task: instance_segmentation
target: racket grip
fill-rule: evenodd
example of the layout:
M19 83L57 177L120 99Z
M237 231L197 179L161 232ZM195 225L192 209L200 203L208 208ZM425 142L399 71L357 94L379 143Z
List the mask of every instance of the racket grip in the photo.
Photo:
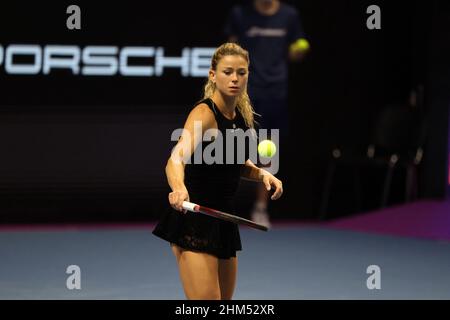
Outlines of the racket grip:
M185 201L184 200L182 205L183 209L193 212L197 212L198 210L198 206L197 204Z

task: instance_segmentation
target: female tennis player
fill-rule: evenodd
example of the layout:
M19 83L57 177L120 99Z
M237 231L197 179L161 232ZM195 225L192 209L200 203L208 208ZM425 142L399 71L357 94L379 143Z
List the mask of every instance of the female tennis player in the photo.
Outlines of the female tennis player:
M254 112L247 93L247 84L249 73L249 56L247 51L233 43L226 43L217 48L212 58L208 80L205 86L203 99L195 105L189 114L185 123L183 132L167 163L166 174L171 190L168 197L171 208L161 218L154 230L153 234L169 242L177 262L181 281L187 299L204 300L228 300L232 299L237 277L237 260L236 251L241 250L241 241L238 227L235 223L196 213L185 211L182 206L183 201L190 201L227 212L233 212L232 203L241 177L263 183L268 190L275 189L270 199L277 200L283 193L282 182L270 173L254 165L246 154L245 163L221 164L216 163L210 164L203 163L195 164L194 153L198 146L204 150L211 142L201 142L205 138L198 130L194 130L194 125L200 123L203 133L209 129L218 130L226 140L226 130L239 128L245 130L254 127ZM192 161L186 163L187 158Z

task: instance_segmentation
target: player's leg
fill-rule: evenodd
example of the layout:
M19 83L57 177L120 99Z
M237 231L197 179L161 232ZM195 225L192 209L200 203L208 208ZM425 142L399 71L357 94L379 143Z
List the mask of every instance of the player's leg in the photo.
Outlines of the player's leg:
M251 220L266 226L270 228L269 216L267 210L267 206L269 194L263 183L258 183L256 187L256 198L251 213ZM261 98L253 98L252 101L256 112L261 115L261 117L257 117L258 129L265 129L270 131L268 127L269 123L269 119L267 119L271 116L267 114L267 109L270 103L267 103L267 99ZM262 163L257 163L258 167L262 167Z
M212 255L204 253L189 251L172 244L172 250L177 260L180 277L186 297L191 300L221 300L221 295L219 283L219 259Z
M273 132L270 130L278 129L278 142L281 143L286 139L288 132L288 113L287 102L284 96L280 94L280 97L267 97L264 99L258 99L255 108L257 108L257 112L262 115L262 119L260 120L261 128L268 130L268 139L272 139ZM270 217L268 207L270 195L263 184L259 184L257 188L256 200L253 209L251 216L251 219L260 224L270 227ZM265 166L259 162L258 166L264 169L266 167L270 167L270 163ZM278 145L277 156L280 160L280 145Z
M269 192L267 190L264 184L258 182L257 189L256 200L253 207L251 218L255 222L261 224L267 227L271 226L267 207L268 207Z
M219 278L221 297L222 300L231 300L233 295L236 284L237 274L237 257L233 257L228 259L219 259Z

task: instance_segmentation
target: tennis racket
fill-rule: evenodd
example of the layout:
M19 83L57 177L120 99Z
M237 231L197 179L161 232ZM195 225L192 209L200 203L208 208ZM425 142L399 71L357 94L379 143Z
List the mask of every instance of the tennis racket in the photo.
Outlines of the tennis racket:
M268 228L265 226L243 218L238 216L237 216L217 210L202 206L191 202L183 201L183 209L193 212L200 213L217 218L227 221L248 226L256 229L264 231L268 231Z

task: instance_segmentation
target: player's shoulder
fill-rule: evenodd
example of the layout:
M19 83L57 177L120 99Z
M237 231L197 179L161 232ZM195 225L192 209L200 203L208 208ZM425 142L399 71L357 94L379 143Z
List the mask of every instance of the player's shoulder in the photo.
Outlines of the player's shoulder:
M205 102L200 102L193 107L191 112L194 112L202 114L204 113L207 114L212 114L212 111L208 104Z
M190 117L201 120L213 120L215 117L213 112L210 107L205 100L201 101L194 106L190 112Z

